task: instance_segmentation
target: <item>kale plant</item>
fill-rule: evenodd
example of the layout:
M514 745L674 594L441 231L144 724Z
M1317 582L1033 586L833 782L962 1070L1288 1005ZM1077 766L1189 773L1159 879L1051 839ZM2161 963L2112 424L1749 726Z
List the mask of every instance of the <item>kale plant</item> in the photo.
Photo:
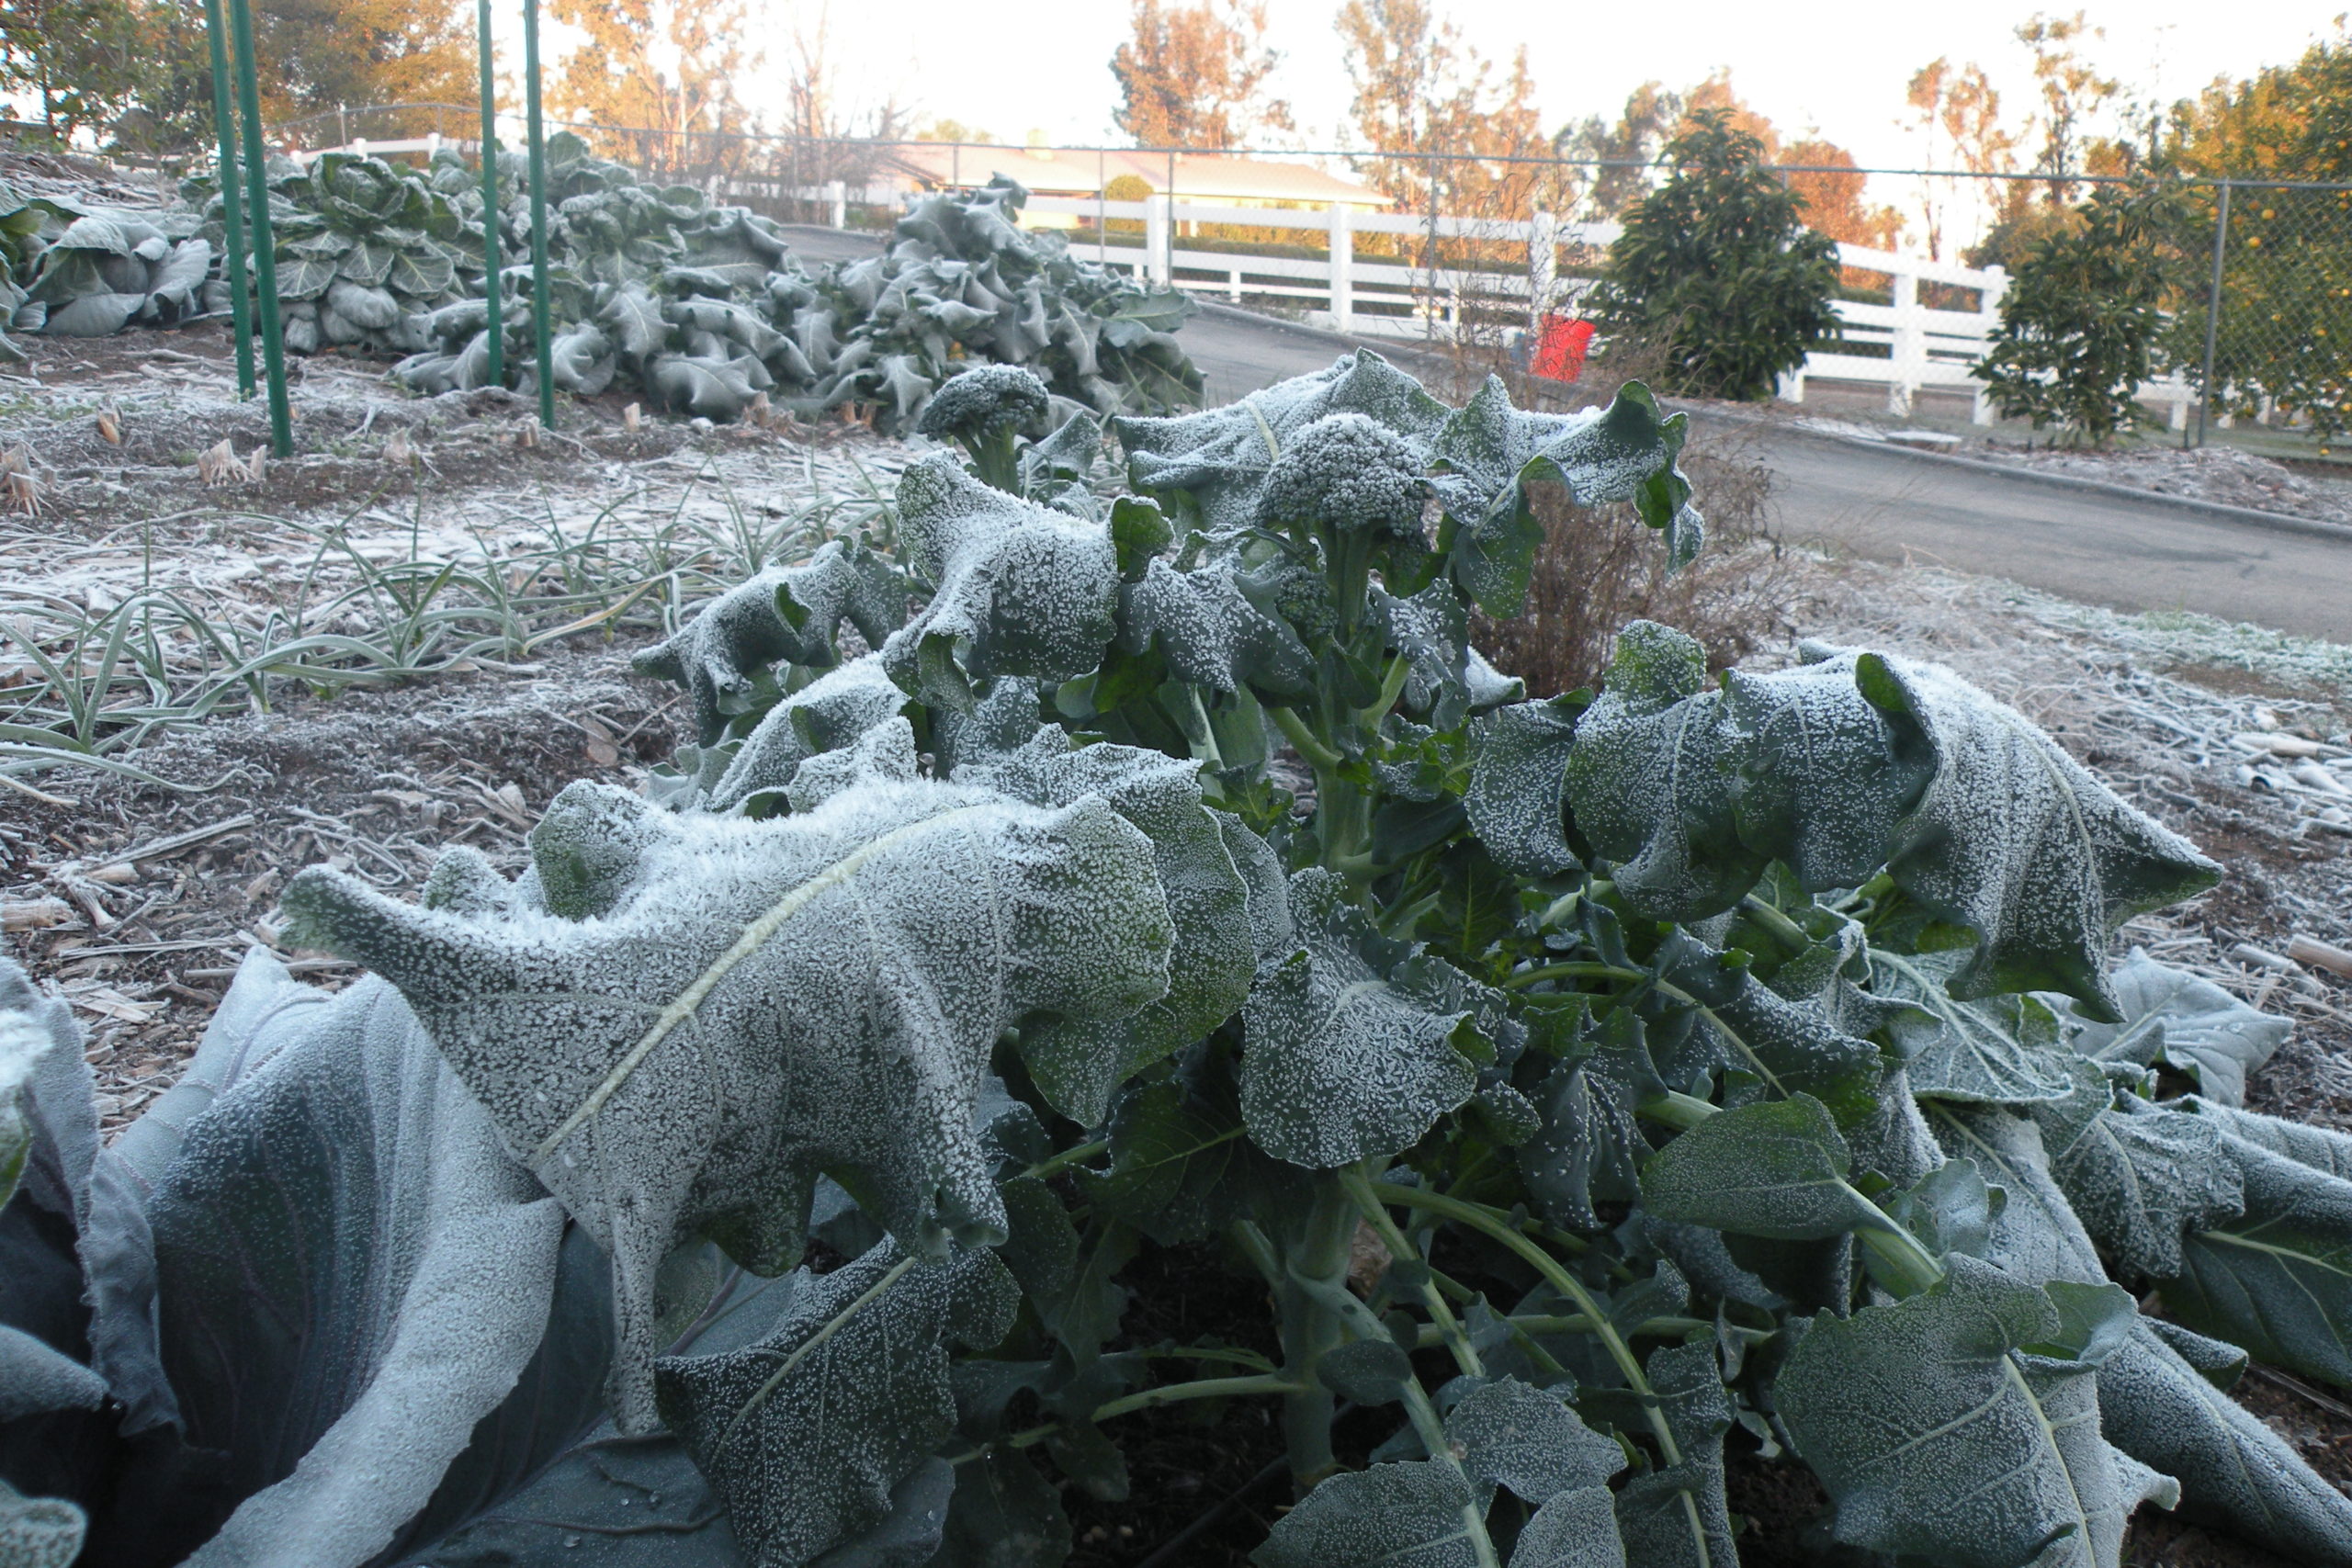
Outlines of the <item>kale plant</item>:
M410 905L325 868L288 886L290 930L375 973L331 998L252 955L183 1083L104 1150L69 1014L11 977L0 992L0 1168L22 1185L1 1216L0 1540L27 1562L151 1562L1055 1565L1073 1550L1063 1491L1124 1498L1128 1417L1182 1402L1265 1401L1299 1497L1255 1554L1262 1568L1730 1568L1741 1551L1725 1472L1737 1455L1807 1464L1830 1499L1825 1562L2116 1568L2136 1507L2177 1507L2303 1562L2352 1564L2352 1506L2224 1391L2253 1354L2315 1379L2351 1382L2352 1139L2245 1111L2244 1084L2288 1027L2113 942L2123 920L2209 886L2217 868L2106 789L2025 718L1936 667L1860 648L1711 681L1698 644L1656 624L1625 628L1603 692L1532 702L1466 641L1469 614L1511 615L1540 543L1529 487L1632 505L1679 561L1703 536L1676 460L1685 430L1639 387L1576 416L1517 412L1494 385L1457 410L1364 353L1220 410L1114 422L1125 482L1100 473L1091 421L1002 444L1035 390L992 374L943 401L979 472L943 447L906 470L892 548L847 537L727 592L638 663L692 694L698 739L644 794L575 784L548 808L519 878L455 848ZM1277 1354L1234 1337L1149 1343L1125 1325L1129 1269L1165 1251L1261 1285Z

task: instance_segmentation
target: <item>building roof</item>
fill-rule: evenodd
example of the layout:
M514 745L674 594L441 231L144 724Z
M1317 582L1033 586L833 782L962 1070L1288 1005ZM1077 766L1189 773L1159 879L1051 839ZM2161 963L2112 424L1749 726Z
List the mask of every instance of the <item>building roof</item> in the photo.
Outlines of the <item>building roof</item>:
M999 173L1040 195L1092 197L1121 175L1136 176L1156 194L1170 191L1181 198L1261 202L1277 201L1386 209L1390 198L1372 187L1312 166L1238 154L1179 153L1174 160L1172 187L1168 154L1128 149L1092 151L965 142L902 145L896 150L898 160L929 186L978 186Z

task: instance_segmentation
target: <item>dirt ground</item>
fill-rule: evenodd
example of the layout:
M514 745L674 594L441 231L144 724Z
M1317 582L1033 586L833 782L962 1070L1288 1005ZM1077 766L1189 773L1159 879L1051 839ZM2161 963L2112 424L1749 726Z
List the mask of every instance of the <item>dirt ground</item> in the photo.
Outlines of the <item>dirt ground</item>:
M521 657L453 656L441 670L326 697L278 680L265 713L244 700L113 756L146 776L50 768L0 792L0 946L76 1007L109 1126L119 1127L175 1079L244 950L280 944L275 897L295 869L322 860L410 894L443 847L463 841L513 868L536 815L574 778L633 784L686 735L678 693L628 674L625 656L673 615L756 562L850 523L906 453L860 429L713 428L628 418L616 399L569 413L560 434L530 443L523 403L500 392L418 400L386 386L377 367L322 358L304 364L297 389L302 455L213 485L197 457L225 439L242 460L266 437L260 406L235 401L223 336L201 328L85 343L32 342L33 362L0 378L0 439L41 482L41 511L0 522L0 615L101 615L137 594L175 593L226 624L257 626L361 584L364 562L464 561L539 581L594 544L606 565L662 578L637 612L531 646ZM2296 936L2352 947L2352 652L2183 617L2122 617L1978 579L1790 554L1774 562L1786 580L1784 632L1941 660L2029 714L2120 792L2223 862L2223 884L2194 903L2132 921L2121 937L2295 1020L2295 1036L2251 1088L2257 1108L2352 1130L2352 982L2281 956ZM1246 1412L1208 1426L1175 1422L1130 1455L1139 1484L1178 1486L1195 1513L1249 1482L1272 1435ZM2352 1415L2341 1394L2256 1376L2240 1395L2336 1483L2352 1490ZM1739 1470L1755 1562L1793 1562L1802 1515L1819 1502L1781 1469ZM2245 1567L2272 1561L2154 1516L2134 1535L2133 1563ZM1088 1505L1079 1517L1088 1562L1138 1562L1166 1530L1118 1531L1141 1515ZM1188 1562L1256 1538L1279 1499L1253 1491ZM0 622L0 721L31 669ZM287 952L298 971L332 985L352 971L321 955ZM1787 635L1760 662L1792 655Z

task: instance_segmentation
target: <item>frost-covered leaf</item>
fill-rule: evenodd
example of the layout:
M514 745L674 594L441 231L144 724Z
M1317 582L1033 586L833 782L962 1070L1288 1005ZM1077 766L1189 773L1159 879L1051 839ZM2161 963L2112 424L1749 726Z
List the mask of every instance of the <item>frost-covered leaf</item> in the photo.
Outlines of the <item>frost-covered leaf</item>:
M2099 1433L2097 1371L2132 1313L2131 1299L2114 1286L2028 1285L1977 1259L1951 1255L1946 1280L1920 1295L1839 1318L1821 1314L1790 1353L1775 1384L1778 1409L1798 1448L1836 1503L1836 1539L1864 1550L1920 1555L1959 1568L2113 1568L2130 1514L2144 1499L2170 1506L2177 1487L2111 1448Z
M0 1561L12 1568L69 1568L80 1556L88 1523L82 1509L67 1500L25 1496L0 1480Z
M1204 525L1214 531L1249 526L1257 521L1261 491L1289 436L1331 413L1362 413L1423 450L1447 417L1446 408L1393 364L1370 350L1361 350L1329 367L1250 394L1236 403L1197 413L1165 418L1121 417L1112 423L1128 459L1130 478L1136 489L1166 497L1181 491L1192 499Z
M1577 866L1577 861L1565 836L1566 771L1576 731L1577 709L1563 699L1513 704L1485 716L1476 729L1471 780L1463 803L1473 830L1499 866L1516 877L1541 880Z
M2076 998L2084 1017L2114 1021L2120 1008L2105 976L2105 954L2110 933L2132 916L2194 895L2217 881L2221 871L2189 843L2121 801L2025 716L1973 689L1946 670L1866 653L1857 660L1855 679L1875 707L1915 720L1933 749L1934 774L1924 795L1898 829L1888 864L1899 886L1930 910L1977 933L1978 947L1949 987L1963 1000L2014 991L2056 990Z
M1311 690L1316 663L1312 655L1288 623L1252 598L1239 575L1228 565L1216 564L1182 571L1163 560L1152 559L1140 581L1121 585L1118 642L1129 654L1145 654L1157 645L1172 676L1219 693L1233 693L1246 683L1279 700Z
M949 1345L989 1348L1010 1329L1019 1301L1018 1288L992 1252L956 1249L948 1259L924 1266L888 1242L853 1262L799 1284L788 1316L769 1335L741 1349L706 1356L665 1358L654 1367L660 1412L726 1503L730 1525L757 1568L799 1568L826 1549L880 1524L891 1513L892 1492L954 1428L955 1405L948 1377Z
M1989 1104L2026 1104L2061 1100L2073 1090L2075 1082L2055 1014L2041 1001L2030 996L2003 997L1978 1003L1956 1001L1946 987L1964 955L1949 953L1906 954L1873 948L1869 956L1874 993L1905 1004L1886 1026L1904 1057L1913 1092L1920 1097Z
M1605 1487L1582 1487L1561 1493L1542 1506L1522 1529L1510 1562L1510 1568L1627 1568L1624 1544L1617 1529L1613 1495Z
M935 454L908 467L897 495L901 525L917 572L934 587L932 602L884 644L885 664L903 687L932 705L967 708L976 697L975 682L1007 674L1064 681L1093 670L1114 636L1119 578L1115 551L1105 527L1029 503L978 483L946 454Z
M1479 1511L1457 1467L1434 1461L1382 1464L1329 1477L1282 1517L1250 1560L1261 1568L1476 1568L1478 1559L1474 1540L1483 1530Z
M1408 672L1402 694L1405 706L1442 731L1457 728L1465 716L1525 696L1525 686L1514 678L1500 677L1467 642L1466 614L1462 600L1450 585L1436 582L1409 598L1400 599L1374 587L1370 595L1371 621L1380 631L1385 647L1407 662Z
M711 811L730 811L759 795L788 793L802 764L814 757L854 745L863 736L898 716L907 704L906 695L882 668L879 655L870 654L825 673L816 681L775 703L743 740L723 774L708 788L706 804Z
M1850 1155L1826 1107L1808 1094L1789 1100L1761 1102L1719 1112L1679 1134L1646 1164L1641 1176L1645 1210L1661 1220L1767 1238L1796 1241L1826 1239L1877 1219L1879 1214L1847 1183Z
M2108 1277L2096 1247L2050 1171L2039 1127L2026 1116L2003 1109L1939 1101L1925 1107L1938 1144L1955 1159L1970 1159L2006 1195L2004 1203L1993 1215L1984 1258L2019 1279L2037 1283L2058 1280L2087 1285L2104 1282Z
M1712 1344L1699 1342L1664 1347L1651 1352L1644 1367L1679 1450L1679 1460L1632 1478L1616 1495L1615 1517L1629 1562L1643 1568L1704 1568L1738 1562L1725 1490L1724 1438L1736 1412L1723 1383L1723 1368Z
M1238 1105L1211 1098L1214 1074L1182 1071L1130 1085L1114 1106L1107 1125L1109 1168L1078 1172L1080 1187L1099 1213L1134 1224L1163 1247L1204 1240L1235 1212L1238 1200L1233 1185L1236 1165L1245 1153Z
M1615 1440L1590 1430L1561 1397L1506 1376L1472 1392L1446 1416L1444 1430L1468 1479L1484 1498L1500 1485L1538 1508L1563 1491L1603 1485L1625 1466L1624 1453Z
M611 330L611 335L623 354L645 363L668 344L672 328L662 309L662 302L640 284L629 284L616 291L597 313L598 321Z
M556 336L550 347L551 381L559 389L590 398L605 391L611 384L618 366L613 346L602 331L591 324L582 324Z
M1468 403L1448 419L1431 445L1432 483L1453 521L1448 571L1488 615L1508 617L1520 613L1543 531L1528 502L1525 487L1533 480L1555 479L1580 507L1633 500L1645 524L1666 534L1670 568L1688 564L1702 546L1704 526L1689 502L1690 486L1676 464L1688 428L1688 415L1665 416L1645 386L1629 381L1607 407L1563 415L1515 411L1500 378L1490 376Z
M2244 1214L2190 1232L2183 1241L2181 1272L2161 1287L2168 1314L2192 1327L2240 1346L2260 1359L2340 1384L2352 1383L2352 1181L2326 1174L2226 1131L2219 1141L2223 1160L2235 1168L2243 1197Z
M1407 961L1401 942L1382 947L1329 874L1312 868L1293 877L1289 900L1305 945L1261 972L1245 1008L1241 1102L1250 1136L1266 1154L1318 1170L1400 1151L1417 1141L1439 1117L1468 1099L1477 1084L1475 1067L1452 1042L1471 1017L1466 1007L1441 1011L1402 988L1366 960L1365 947L1382 953L1393 970ZM1443 970L1442 961L1423 957L1409 962Z
M1023 1031L1023 1060L1053 1107L1084 1125L1097 1125L1108 1110L1113 1090L1132 1073L1206 1034L1237 1011L1248 997L1256 965L1246 888L1218 822L1202 804L1197 765L1138 748L1102 744L1075 749L1059 728L1043 728L1016 753L957 769L956 782L980 785L1040 807L1062 807L1096 795L1149 838L1176 940L1169 958L1167 992L1136 1014L1106 1021L1041 1020Z
M634 656L630 663L637 673L682 684L694 697L699 739L707 747L720 739L730 710L739 712L757 676L774 663L806 647L805 638L776 613L777 594L792 568L769 568L705 605L694 619L659 645Z
M1808 1093L1825 1103L1841 1128L1858 1132L1882 1114L1886 1064L1877 1045L1844 1032L1818 1000L1791 1001L1757 979L1747 966L1679 931L1661 947L1657 961L1661 975L1698 1012L1703 1027L1670 1066L1668 1077L1679 1081L1718 1064L1754 1079L1758 1089L1781 1097ZM1713 1044L1713 1052L1696 1049L1702 1042Z
M2066 1100L2031 1106L2053 1174L2088 1231L2128 1273L2170 1280L2183 1270L2182 1234L2238 1216L2245 1200L2237 1170L2221 1151L2222 1128L2204 1117L2151 1107L2129 1095L2119 1100L2094 1065L2076 1059L2075 1090Z
M655 1264L681 1235L698 1231L763 1274L796 1264L815 1178L831 1174L910 1250L935 1258L949 1240L1001 1237L1004 1218L971 1117L990 1048L1001 1034L1044 1013L1096 1018L1131 1013L1165 991L1172 933L1149 842L1097 795L1049 811L966 785L869 781L805 813L766 820L673 815L606 786L575 784L548 808L548 820L612 819L613 863L597 873L616 899L604 916L574 922L523 907L472 914L401 906L342 874L312 870L288 886L285 907L305 940L367 963L401 987L454 1066L484 1104L506 1145L612 1253L619 1339L614 1388L616 1415L632 1427L649 1418Z
M2259 1011L2210 980L2160 963L2138 948L2109 976L2123 1014L2119 1022L2083 1021L2071 1040L2075 1049L2097 1059L2150 1066L2159 1061L2194 1077L2204 1098L2225 1106L2244 1105L2245 1075L2265 1064L2292 1031L2290 1021Z
M532 1359L549 1320L564 1222L556 1202L501 1149L490 1122L399 996L379 982L363 981L310 1012L300 1032L188 1125L151 1200L163 1349L188 1441L230 1456L223 1495L244 1499L191 1564L295 1562L356 1568L395 1543ZM517 1437L509 1483L568 1434L544 1428ZM238 983L277 992L284 971L264 953L248 958ZM574 1424L591 1409L600 1373L593 1356L568 1407Z
M2144 1318L2098 1370L2100 1427L2109 1440L2143 1464L2180 1481L2183 1517L2222 1525L2299 1564L2352 1565L2352 1500L2315 1473L2279 1436L2233 1399L2181 1352L2184 1343L2204 1350L2206 1362L2241 1353Z
M1554 1222L1578 1231L1604 1228L1594 1202L1623 1202L1640 1198L1639 1171L1652 1152L1636 1109L1641 1100L1666 1089L1641 1041L1641 1020L1628 1010L1617 1010L1600 1024L1588 1048L1561 1060L1533 1094L1543 1126L1514 1151L1531 1196Z
M2086 1016L2116 1016L2102 968L2109 936L2126 919L2209 886L2219 871L2186 842L2120 800L2027 719L1940 669L1862 652L1771 676L1733 680L1724 694L1704 691L1703 651L1693 639L1645 622L1622 633L1608 692L1581 719L1568 773L1577 823L1599 852L1620 863L1617 886L1645 913L1689 921L1731 908L1773 859L1791 866L1806 890L1859 886L1881 866L1931 915L1972 931L1978 943L1949 985L1962 1000L2039 988L2076 997Z
M2193 1096L2176 1103L2194 1110L2201 1119L2214 1123L2221 1131L2331 1177L2352 1181L2352 1136L2326 1126L2245 1111L2210 1099Z

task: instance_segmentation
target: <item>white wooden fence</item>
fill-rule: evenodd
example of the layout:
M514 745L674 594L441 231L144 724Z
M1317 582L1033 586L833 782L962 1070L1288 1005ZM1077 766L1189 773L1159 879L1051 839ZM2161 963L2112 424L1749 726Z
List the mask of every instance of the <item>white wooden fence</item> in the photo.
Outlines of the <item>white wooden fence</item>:
M1315 302L1317 322L1363 337L1452 341L1471 320L1532 321L1545 311L1571 312L1593 280L1562 273L1562 247L1606 247L1622 231L1614 223L1564 223L1540 213L1532 222L1367 213L1335 206L1318 211L1223 206L1154 198L1135 202L1032 197L1027 210L1091 219L1097 242L1079 248L1097 261L1200 293L1221 293L1237 302L1246 294ZM2007 274L1840 243L1843 265L1890 278L1891 303L1838 300L1843 329L1838 346L1811 354L1803 368L1781 378L1779 392L1787 400L1804 402L1811 381L1883 391L1889 412L1908 415L1921 392L1965 396L1976 423L1993 421L1984 384L1970 376L1997 326ZM1355 237L1369 233L1480 242L1521 250L1527 262L1510 270L1422 266L1356 253ZM1298 231L1324 254L1298 256L1186 247L1185 228L1204 224ZM2141 400L2167 407L2172 428L2182 429L2195 393L2178 376L2141 387ZM1922 282L1974 296L1974 309L1958 310L1921 304ZM1105 228L1113 220L1143 224L1133 244L1113 243Z
M1471 323L1532 322L1545 311L1573 312L1592 279L1562 273L1561 248L1603 248L1622 231L1615 223L1565 223L1543 213L1527 221L1363 212L1337 204L1321 209L1242 207L1174 200L1165 195L1136 201L1032 196L1026 210L1089 220L1096 242L1078 248L1098 262L1197 293L1311 301L1310 321L1361 337L1452 342ZM1779 381L1782 399L1803 403L1810 384L1883 390L1889 412L1907 416L1920 393L1967 396L1975 423L1994 418L1984 385L1968 373L1985 353L2009 279L2000 267L1979 269L1840 243L1845 266L1890 277L1891 303L1837 300L1843 329L1838 346L1811 354L1803 367ZM1429 239L1482 242L1488 254L1504 246L1527 259L1518 267L1427 266L1357 252L1356 237L1366 233L1401 236L1408 255ZM1299 231L1306 255L1203 249L1183 243L1201 225ZM2195 391L2178 373L2139 388L2141 401L2165 407L2172 429L2184 429ZM350 144L350 152L385 153L473 150L473 142L428 138ZM835 228L846 227L850 192L836 181L785 194L823 204ZM1922 282L1975 296L1975 309L1958 310L1921 304ZM1108 231L1112 221L1142 225L1130 243Z

